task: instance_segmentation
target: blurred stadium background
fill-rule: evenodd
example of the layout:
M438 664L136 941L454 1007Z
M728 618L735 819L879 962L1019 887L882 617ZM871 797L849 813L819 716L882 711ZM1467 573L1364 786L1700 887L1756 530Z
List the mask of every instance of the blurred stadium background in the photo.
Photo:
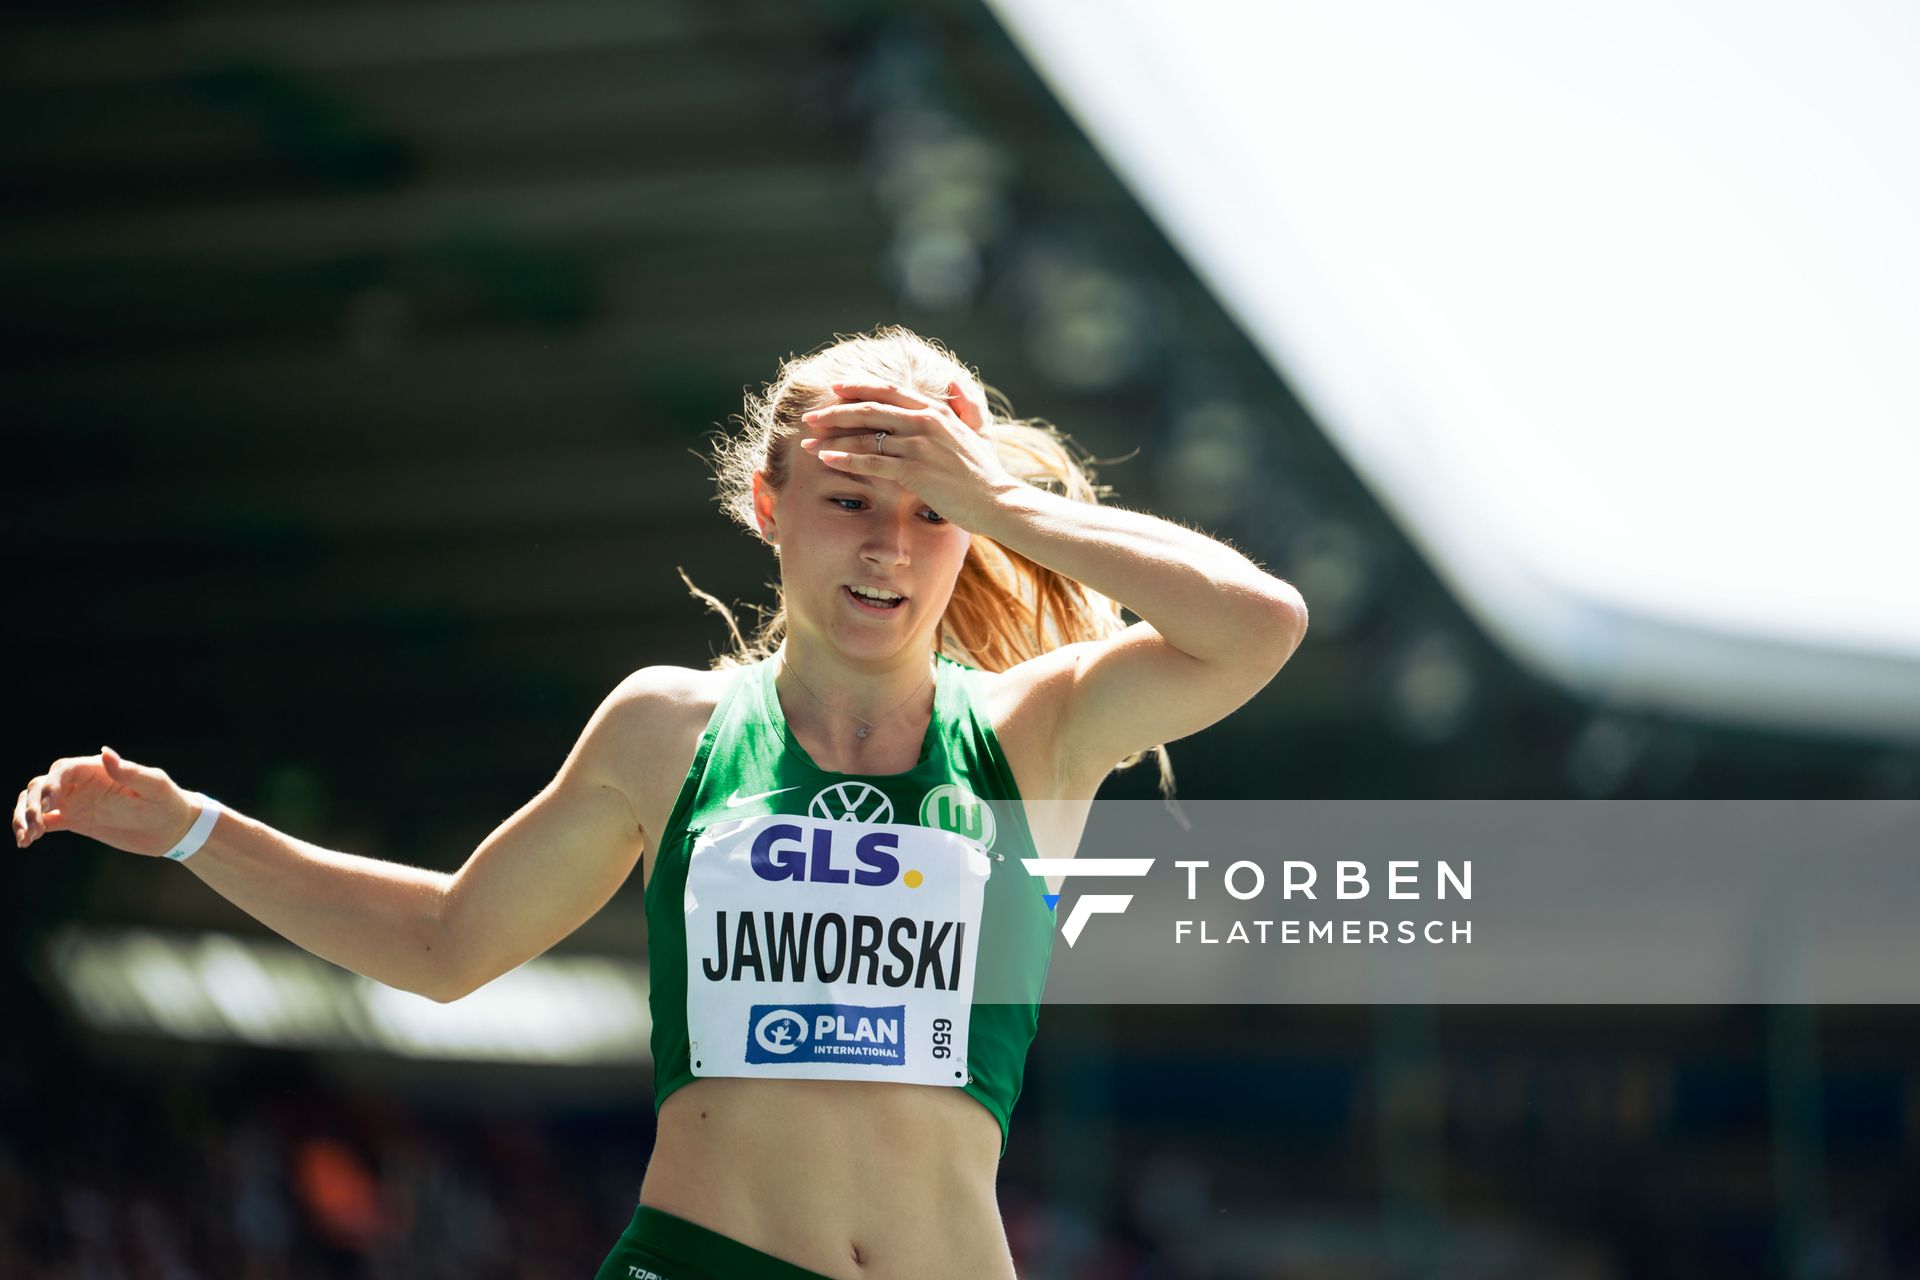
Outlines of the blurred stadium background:
M448 870L546 781L603 693L641 664L703 664L726 640L674 571L729 599L765 603L772 563L713 507L701 442L786 355L889 321L944 339L1028 414L1049 417L1100 458L1117 498L1222 534L1301 588L1314 612L1306 647L1252 706L1173 751L1182 794L1198 798L1889 798L1920 794L1920 727L1777 722L1556 680L1503 644L1391 489L1357 470L1251 326L1196 272L993 11L973 1L544 3L26 5L0 20L4 547L13 640L4 757L16 782L103 742L314 843ZM1908 1009L1048 1008L1002 1173L1002 1201L1023 1277L1920 1276L1920 1028ZM629 1216L651 1139L638 882L560 949L437 1021L279 943L190 877L63 837L8 860L0 1081L0 1274L30 1278L588 1276ZM1152 795L1144 770L1108 794Z

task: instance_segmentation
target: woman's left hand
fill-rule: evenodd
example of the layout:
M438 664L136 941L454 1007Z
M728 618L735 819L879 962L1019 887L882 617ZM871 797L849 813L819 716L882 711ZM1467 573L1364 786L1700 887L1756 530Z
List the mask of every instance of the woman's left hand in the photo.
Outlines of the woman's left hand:
M1011 479L1000 462L996 448L984 434L985 410L966 384L952 382L945 399L936 400L916 391L883 385L836 383L831 387L844 403L816 409L802 417L808 428L822 434L801 438L800 444L832 469L894 481L907 489L944 518L972 531ZM877 432L885 432L884 442L876 439Z

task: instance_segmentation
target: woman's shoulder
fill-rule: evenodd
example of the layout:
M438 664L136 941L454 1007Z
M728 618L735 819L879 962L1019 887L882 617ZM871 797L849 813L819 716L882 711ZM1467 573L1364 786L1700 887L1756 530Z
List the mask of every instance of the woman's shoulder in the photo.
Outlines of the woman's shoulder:
M705 669L661 664L639 668L624 678L610 697L611 702L638 715L665 716L703 706L709 714L740 671L738 667Z
M658 664L633 671L609 695L603 712L616 722L623 790L631 797L644 829L651 832L660 830L699 745L701 735L732 681L741 674L739 667L704 669Z
M620 736L641 748L658 763L660 755L676 755L684 742L689 758L712 714L734 680L743 674L739 667L704 669L657 664L636 670L623 680L607 698L604 713L618 720Z

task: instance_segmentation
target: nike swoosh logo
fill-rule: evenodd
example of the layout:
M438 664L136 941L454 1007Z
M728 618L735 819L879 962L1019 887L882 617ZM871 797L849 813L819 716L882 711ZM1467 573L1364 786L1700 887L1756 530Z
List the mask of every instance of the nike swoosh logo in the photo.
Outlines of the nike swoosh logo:
M738 807L755 801L794 790L799 789L796 785L789 787L743 796L736 792L725 799L724 803L725 807L730 808Z

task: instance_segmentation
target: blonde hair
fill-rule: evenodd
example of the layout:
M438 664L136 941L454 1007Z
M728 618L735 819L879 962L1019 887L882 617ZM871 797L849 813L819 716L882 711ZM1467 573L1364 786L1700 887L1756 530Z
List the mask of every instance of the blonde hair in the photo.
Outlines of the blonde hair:
M754 536L763 537L753 507L753 477L761 473L776 491L787 483L789 449L801 431L803 413L838 402L830 384L881 382L944 400L951 382L978 391L987 409L984 431L1009 475L1077 501L1095 503L1110 490L1094 483L1090 462L1058 429L1040 419L1017 420L1005 396L984 382L943 345L896 324L859 335L844 335L812 353L783 360L775 380L745 398L744 412L731 419L741 429L716 433L710 457L724 511ZM1117 602L975 533L944 614L937 643L939 652L982 670L998 672L1066 644L1112 636L1126 627ZM730 609L681 573L689 590L723 617L735 649L714 659L715 668L767 660L783 640L787 624L784 602L764 611L751 639L743 635ZM1130 755L1115 767L1126 768L1152 753L1158 759L1162 794L1172 796L1173 774L1163 745Z

